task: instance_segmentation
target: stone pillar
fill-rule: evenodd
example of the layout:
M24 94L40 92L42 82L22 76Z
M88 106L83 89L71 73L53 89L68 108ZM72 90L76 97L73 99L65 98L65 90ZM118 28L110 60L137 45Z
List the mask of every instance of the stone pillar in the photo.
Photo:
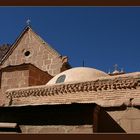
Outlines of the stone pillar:
M93 133L98 132L98 128L99 120L100 106L96 105L93 112Z

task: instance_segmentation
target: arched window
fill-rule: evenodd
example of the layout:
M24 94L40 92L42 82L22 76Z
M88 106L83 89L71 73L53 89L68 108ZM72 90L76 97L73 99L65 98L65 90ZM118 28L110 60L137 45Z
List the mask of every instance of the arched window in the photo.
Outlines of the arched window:
M65 81L66 75L62 75L58 77L56 81L56 83L63 83Z

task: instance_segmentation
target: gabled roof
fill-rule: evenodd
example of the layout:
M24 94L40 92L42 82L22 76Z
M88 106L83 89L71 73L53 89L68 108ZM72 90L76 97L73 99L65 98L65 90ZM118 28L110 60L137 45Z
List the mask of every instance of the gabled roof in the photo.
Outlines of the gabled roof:
M3 64L4 62L14 50L17 46L21 39L27 31L31 30L36 36L44 45L45 43L47 48L48 46L48 50L49 49L55 54L59 56L62 56L60 54L47 43L39 36L38 37L37 33L34 32L30 26L26 26L18 37L15 41L11 46L10 48L6 53L4 57L2 57L1 61L0 59L0 64Z

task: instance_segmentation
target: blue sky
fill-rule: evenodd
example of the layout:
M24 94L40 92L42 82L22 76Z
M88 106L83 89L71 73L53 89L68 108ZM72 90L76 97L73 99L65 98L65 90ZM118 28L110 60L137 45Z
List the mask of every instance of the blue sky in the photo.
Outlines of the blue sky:
M29 18L31 22L32 29L61 54L69 57L69 62L73 67L82 66L82 62L84 59L85 66L99 69L108 72L109 68L112 72L114 64L118 64L119 68L124 68L125 71L128 72L140 71L140 62L139 64L140 56L140 7L0 7L0 44L8 43L12 44L21 32L26 25L26 20Z

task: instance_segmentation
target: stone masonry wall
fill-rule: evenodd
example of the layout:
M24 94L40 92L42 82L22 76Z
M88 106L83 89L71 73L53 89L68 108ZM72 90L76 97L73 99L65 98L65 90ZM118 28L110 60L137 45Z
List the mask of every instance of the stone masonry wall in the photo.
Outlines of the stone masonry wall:
M69 134L67 133L75 134L73 133L77 134L79 133L86 134L92 134L93 132L93 126L91 125L74 125L76 126L72 125L74 126L58 125L50 125L46 126L48 125L42 126L26 125L21 125L19 126L23 134L27 133L42 134L47 134L49 133L54 134L58 134L62 133L62 134L66 133Z
M8 89L23 87L27 87L28 86L28 82L29 72L28 70L24 70L20 71L13 71L9 72L11 71L6 72L2 72L1 83L1 89L3 93Z
M22 87L27 87L28 85L28 78L29 72L28 70L24 70L22 71L14 71L8 72L10 71L6 72L2 72L1 75L1 79L0 94L0 106L4 104L6 100L6 98L5 94L4 94L7 89L17 88Z
M130 89L116 90L118 91L112 90L104 91L100 91L94 92L96 91L84 92L73 92L65 94L63 91L64 88L66 90L63 85L59 85L63 88L58 88L58 90L53 90L52 90L51 86L50 88L46 86L46 89L44 86L41 88L37 87L33 89L33 88L29 90L30 89L21 89L16 91L15 90L13 95L12 92L14 91L7 91L7 93L6 93L8 96L13 98L13 102L12 103L13 105L26 104L39 104L43 103L50 104L56 103L63 104L73 102L86 102L91 103L89 102L95 103L101 106L106 107L116 106L120 106L124 103L125 104L129 104L130 97L135 99L131 101L135 104L137 103L137 99L139 99L139 92L140 88L136 89ZM54 94L54 91L57 93L58 94ZM46 90L41 90L41 89L45 89ZM69 89L71 90L70 87ZM43 91L45 92L42 92Z
M16 47L11 53L10 55L1 66L2 68L7 66L10 65L19 65L25 63L30 63L34 65L40 69L44 71L47 71L49 74L54 76L55 75L61 72L61 69L64 62L67 61L66 57L62 57L46 43L37 36L37 34L32 31L33 30L29 28L22 37L17 43L15 47Z
M108 111L108 113L121 127L128 133L140 133L140 110L136 108L132 107L128 107L126 110L118 111Z
M26 87L30 86L43 85L47 83L47 82L53 77L46 72L45 72L30 64L22 64L24 65L14 66L10 66L2 69L0 75L0 104L3 104L1 103L5 101L4 100L5 91L9 89L16 88ZM1 101L2 99L3 101Z

